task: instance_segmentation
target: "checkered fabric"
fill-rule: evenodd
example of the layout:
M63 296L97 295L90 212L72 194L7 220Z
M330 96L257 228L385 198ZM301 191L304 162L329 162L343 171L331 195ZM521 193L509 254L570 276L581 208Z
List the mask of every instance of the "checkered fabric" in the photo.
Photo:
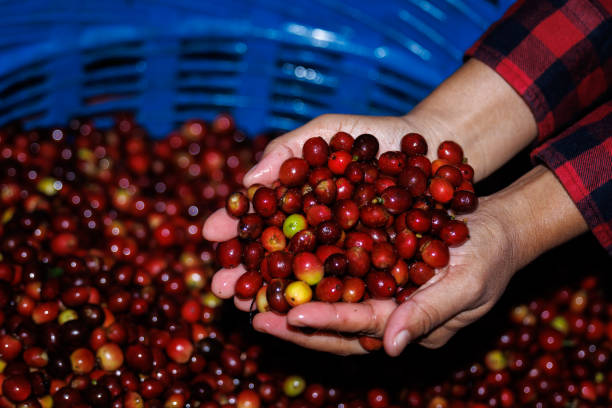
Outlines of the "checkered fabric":
M466 57L474 57L487 64L503 77L522 97L532 110L538 126L537 144L542 144L532 154L532 158L541 160L554 171L574 201L592 230L604 247L612 254L612 101L612 0L591 1L583 0L523 0L515 3L466 53Z
M557 136L548 140L532 152L532 157L543 161L550 169L554 171L603 247L612 255L612 101L608 101L571 127Z

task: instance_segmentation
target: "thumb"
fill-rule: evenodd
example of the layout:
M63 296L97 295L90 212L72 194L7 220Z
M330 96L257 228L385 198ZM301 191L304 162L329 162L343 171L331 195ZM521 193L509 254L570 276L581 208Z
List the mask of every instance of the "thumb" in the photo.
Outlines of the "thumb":
M396 309L389 318L385 330L383 342L386 352L391 356L396 356L400 354L408 343L422 336L426 335L452 318L459 313L468 308L471 303L471 298L464 289L464 283L459 279L453 279L447 271L443 271L434 282L419 290L410 298Z

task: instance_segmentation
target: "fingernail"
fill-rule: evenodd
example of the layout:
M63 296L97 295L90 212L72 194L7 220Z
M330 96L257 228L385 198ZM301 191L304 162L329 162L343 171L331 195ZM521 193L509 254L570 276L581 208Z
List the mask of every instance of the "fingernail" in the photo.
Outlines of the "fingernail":
M402 351L410 341L410 335L408 331L409 330L403 330L396 336L393 342L393 345L395 349L398 353Z

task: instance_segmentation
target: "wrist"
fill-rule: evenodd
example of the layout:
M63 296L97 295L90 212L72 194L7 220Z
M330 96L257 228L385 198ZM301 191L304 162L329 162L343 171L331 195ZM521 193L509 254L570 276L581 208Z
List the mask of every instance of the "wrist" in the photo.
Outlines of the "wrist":
M405 116L412 121L428 127L434 135L443 136L457 142L463 147L465 154L475 171L475 181L480 180L493 172L529 144L537 136L537 126L531 110L521 97L500 75L479 60L471 59Z
M536 167L508 187L488 197L491 207L496 208L496 214L507 234L516 269L523 267L543 253L587 231L588 227L582 216L562 185L553 173L542 165Z

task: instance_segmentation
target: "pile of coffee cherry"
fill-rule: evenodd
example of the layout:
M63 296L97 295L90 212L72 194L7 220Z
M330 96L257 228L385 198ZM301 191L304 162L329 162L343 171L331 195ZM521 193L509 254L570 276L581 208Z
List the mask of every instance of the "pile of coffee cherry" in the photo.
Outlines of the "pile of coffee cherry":
M428 146L422 135L415 133L406 134L401 141L401 151L386 151L379 156L379 141L372 134L362 134L355 138L343 131L332 136L329 145L322 137L312 137L303 144L302 158L289 158L280 166L279 179L272 186L252 185L244 192L236 191L227 198L226 209L230 215L239 219L237 237L219 244L216 251L218 260L224 268L234 268L243 263L247 270L236 282L235 293L242 299L255 299L258 310L283 313L314 298L326 302L356 302L370 298L395 298L398 303L405 301L417 288L434 276L436 269L445 267L449 261L449 247L461 246L469 237L467 224L455 216L475 211L478 201L472 185L474 171L466 161L461 147L453 141L444 141L437 149L438 159L432 162L426 157Z
M533 297L526 303L516 304L510 308L504 326L491 348L483 350L475 359L453 372L449 371L440 382L422 387L405 387L400 393L399 401L402 406L436 408L537 407L579 408L612 406L612 301L605 288L610 281L609 270L598 272L590 269L588 275L578 283L556 289L547 297Z

